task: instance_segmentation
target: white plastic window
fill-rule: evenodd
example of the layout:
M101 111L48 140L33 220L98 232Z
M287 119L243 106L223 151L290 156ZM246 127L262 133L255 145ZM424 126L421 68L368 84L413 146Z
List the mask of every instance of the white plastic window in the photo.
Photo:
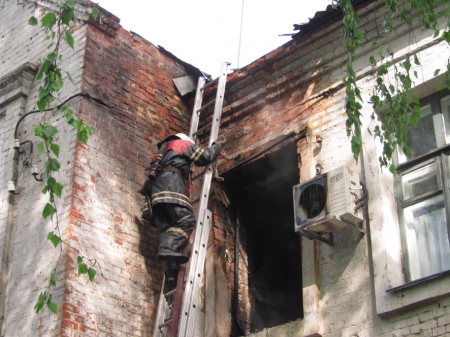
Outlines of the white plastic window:
M398 181L399 207L406 279L408 282L427 277L450 270L450 248L448 219L449 219L450 192L449 187L450 178L449 151L446 145L450 143L450 96L434 95L426 99L427 104L422 107L422 116L415 128L411 126L408 131L408 144L411 150L409 157L399 151L399 169Z

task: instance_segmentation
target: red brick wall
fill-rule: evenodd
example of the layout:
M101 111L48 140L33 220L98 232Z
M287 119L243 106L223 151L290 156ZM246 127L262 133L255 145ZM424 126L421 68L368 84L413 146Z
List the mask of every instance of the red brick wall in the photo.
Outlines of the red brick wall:
M119 28L113 36L90 25L87 35L83 91L123 110L109 109L91 100L83 99L81 103L80 116L94 131L86 146L78 142L73 185L74 200L71 209L71 224L67 232L71 245L87 256L100 262L104 277L98 273L93 283L77 275L76 251L70 248L68 253L66 290L64 295L62 336L119 335L135 336L149 335L152 331L162 274L160 263L156 257L158 242L156 230L147 224L139 221L143 199L137 192L146 177L144 169L148 164L150 156L156 149L156 143L169 134L186 131L190 120L189 114L171 79L187 75L182 66L162 53L152 44Z

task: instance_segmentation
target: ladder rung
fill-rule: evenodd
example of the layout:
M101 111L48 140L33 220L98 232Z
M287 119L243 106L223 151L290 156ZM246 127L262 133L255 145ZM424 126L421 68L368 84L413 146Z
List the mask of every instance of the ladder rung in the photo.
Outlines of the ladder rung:
M212 122L210 122L208 123L201 128L196 131L193 135L197 136L198 135L202 133L205 129L212 125Z
M173 318L171 318L167 320L163 323L158 326L159 329L163 328L171 324L173 320Z
M205 105L201 107L201 108L197 110L197 113L199 113L204 110L210 106L215 103L216 99L214 99L212 100Z
M219 79L219 77L217 77L217 78L213 80L201 88L200 90L205 90L215 84L218 83Z
M164 294L165 298L167 298L174 294L176 292L176 288L175 288L170 291Z

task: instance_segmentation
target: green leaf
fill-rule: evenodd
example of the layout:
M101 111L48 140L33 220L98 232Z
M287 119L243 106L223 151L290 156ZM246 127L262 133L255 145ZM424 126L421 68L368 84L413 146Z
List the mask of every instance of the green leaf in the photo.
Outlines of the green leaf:
M50 146L50 150L54 153L56 157L58 157L60 152L60 148L58 144L52 143Z
M81 122L77 125L78 130L77 139L84 144L86 144L88 139L90 136L92 132L92 127L86 126L80 121L77 122Z
M57 128L49 124L46 124L43 129L42 132L46 139L51 139L53 135L55 135L57 132Z
M35 311L37 315L39 312L43 307L46 301L47 297L47 296L46 292L41 292L39 296L38 300L34 307L34 311Z
M446 42L450 42L450 30L449 32L448 30L444 32L442 36L442 37Z
M49 285L54 286L56 286L56 278L54 274L55 273L51 273L50 279L49 281Z
M33 16L29 18L28 23L28 24L32 26L36 26L38 23L38 21L36 17Z
M414 62L416 65L420 65L420 61L417 56L417 54L414 54Z
M420 117L420 113L419 115L414 114L410 116L410 123L414 126L416 126L418 121L419 121Z
M56 315L58 314L58 306L55 302L49 301L48 300L47 305L48 309Z
M83 262L83 258L80 256L78 256L77 259L77 263L79 264Z
M94 279L94 278L96 274L96 273L95 269L94 269L90 267L88 269L88 273L87 271L89 278L89 279L92 283Z
M435 38L439 36L440 32L439 30L436 30L433 36L433 38Z
M56 22L56 17L55 13L52 12L48 12L42 19L42 27L46 27L51 28Z
M439 74L440 70L441 69L436 69L434 72L434 76L437 76Z
M38 145L38 151L39 153L43 153L45 150L44 143L42 142L41 141Z
M66 74L70 82L75 86L75 85L70 73L68 72L66 72Z
M54 185L56 184L56 180L55 178L50 176L47 181L47 185L49 190L53 190Z
M407 60L402 63L402 64L407 71L409 71L411 67L411 64L408 58Z
M46 59L50 65L58 59L58 54L55 52L53 52L49 54ZM49 66L47 69L47 71L50 70L51 67Z
M56 213L56 209L49 203L46 203L46 204L42 213L42 217L43 215L44 219L47 219L48 216L51 216Z
M48 233L47 238L50 242L51 241L55 248L57 247L61 240L61 238L59 236L55 235L53 231L52 231Z
M52 63L47 60L46 59L40 68L39 72L37 76L37 80L41 80L44 74L47 74L52 65Z
M85 263L82 263L78 264L78 275L87 274L88 272L88 268L86 264Z
M377 53L381 54L382 52L384 47L382 46L381 46L377 49Z
M391 164L389 168L389 170L394 176L396 173L396 169L395 165Z
M63 82L61 78L59 77L57 77L52 83L52 89L56 92L58 92L63 86Z
M45 97L42 98L37 101L38 110L43 111L47 108L48 104L48 99Z
M442 90L441 89L443 85L443 81L441 81L437 84L436 91Z
M48 159L45 165L46 165L46 170L47 176L49 175L50 171L59 171L60 167L60 164L58 160L54 158L49 158L51 159Z
M420 105L419 98L417 96L413 96L413 103L418 104L416 105Z
M42 138L43 134L43 127L45 127L41 124L39 124L35 126L34 130L35 136Z
M74 12L73 8L64 8L61 13L61 22L66 25L68 26L71 23L69 22L74 20Z
M93 9L92 7L92 11L91 15L94 19L96 22L99 12L98 8L94 7Z
M74 41L72 36L69 30L65 30L64 35L64 39L67 44L73 49L74 49Z
M60 183L56 183L53 188L53 190L56 196L57 195L60 199L61 197L62 192L63 188L63 185Z

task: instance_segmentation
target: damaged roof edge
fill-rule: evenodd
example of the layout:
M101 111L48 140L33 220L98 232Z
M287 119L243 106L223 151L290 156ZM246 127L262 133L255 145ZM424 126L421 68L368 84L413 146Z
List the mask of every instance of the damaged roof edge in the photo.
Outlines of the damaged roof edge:
M328 5L325 11L320 11L316 12L313 18L309 19L309 23L299 24L294 24L294 30L300 31L296 33L292 33L292 39L284 44L262 56L249 64L234 71L237 73L242 73L254 68L258 69L262 59L275 59L283 53L281 51L299 39L307 35L326 28L326 27L330 26L343 19L342 10L338 9L334 9L332 5ZM356 11L371 3L378 1L376 0L354 0L353 5ZM240 75L236 76L231 76L230 79L233 80ZM262 63L267 64L264 61Z
M104 16L105 14L104 22L107 25L112 25L114 29L119 29L119 27L128 31L130 35L138 37L150 44L154 46L156 45L139 34L135 32L130 30L126 30L120 23L120 18L115 15L100 5L95 3L90 0L87 0L88 7L97 7ZM211 75L202 71L198 68L180 59L160 45L157 45L156 47L164 54L175 60L175 61L179 63L185 68L189 75L191 75L195 77L204 76L209 79L211 78ZM89 18L89 23L95 25L100 28L102 27L96 23L97 22L91 18Z
M194 76L197 78L201 76L204 76L211 80L211 75L206 73L202 71L198 68L180 59L170 52L168 51L163 47L159 45L158 44L158 49L163 53L172 58L184 66L184 67L189 74Z
M313 18L309 19L309 23L294 24L294 30L300 31L298 33L294 33L292 36L293 39L297 38L315 30L334 23L343 19L342 10L334 8L332 5L328 5L325 11L320 11L316 12ZM355 11L357 11L368 4L377 1L375 0L356 0L352 1Z

